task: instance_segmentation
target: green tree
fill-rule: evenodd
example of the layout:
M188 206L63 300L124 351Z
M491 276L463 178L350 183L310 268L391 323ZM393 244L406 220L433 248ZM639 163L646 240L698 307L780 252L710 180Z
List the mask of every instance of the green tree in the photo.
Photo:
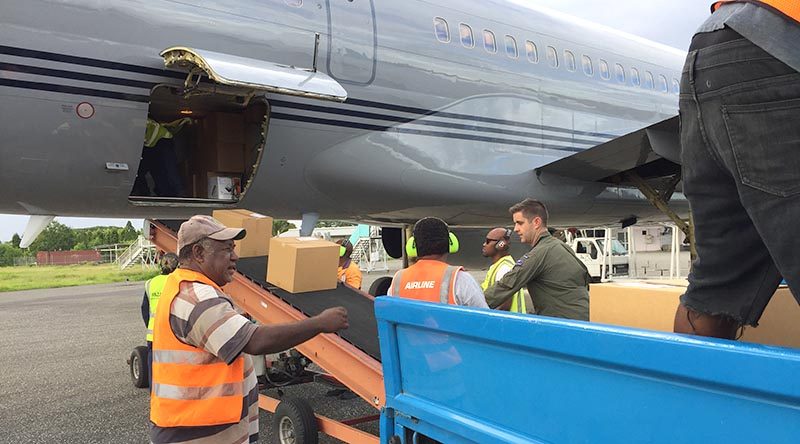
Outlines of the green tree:
M327 220L320 220L316 225L317 228L338 227L343 227L357 225L354 223L345 221Z
M10 241L9 243L0 243L0 266L10 266L14 265L14 258L19 257L24 255L24 251L21 249L13 245Z
M11 246L12 244L15 248L19 248L20 246L21 241L21 237L16 233L15 232L11 239Z
M295 229L296 227L295 225L285 220L273 220L273 236L276 236L291 229Z
M75 246L75 235L74 230L67 226L56 221L52 221L47 227L30 246L30 252L70 250Z

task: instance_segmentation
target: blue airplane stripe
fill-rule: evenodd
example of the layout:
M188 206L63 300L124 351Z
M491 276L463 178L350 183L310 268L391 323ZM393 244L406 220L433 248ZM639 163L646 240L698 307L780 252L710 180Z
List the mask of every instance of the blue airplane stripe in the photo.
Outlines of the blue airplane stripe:
M310 123L333 126L345 127L363 129L371 131L392 132L467 140L479 141L533 147L571 152L575 153L584 151L583 148L572 147L499 138L467 134L442 132L400 127L388 125L379 125L348 121L334 120L301 115L278 113L272 113L270 116L271 119Z
M270 104L275 107L283 107L323 113L328 113L369 119L395 121L401 123L410 123L422 125L443 127L447 128L487 132L533 138L544 138L555 141L560 141L595 146L605 141L582 139L522 131L517 131L508 129L462 124L449 122L428 120L422 120L417 117L405 117L393 115L378 114L339 108L335 108L301 103L276 100L269 100ZM573 133L570 129L558 128L558 132L569 134Z
M92 82L128 86L150 90L157 84L156 83L108 76L61 70L9 63L0 62L0 71L6 71L36 75L64 78Z
M185 79L185 73L143 66L77 56L0 45L0 54L39 59L100 68L153 75L178 79ZM563 128L528 123L495 118L448 112L354 98L348 98L345 103L368 108L389 110L425 116L435 116L460 120L475 121L533 129L560 132L566 132ZM565 130L571 134L604 138L617 138L615 134L575 130Z
M150 101L150 97L146 95L133 94L115 91L101 90L96 89L55 84L0 78L0 86L55 92L78 95L100 97L116 99L137 102L146 103Z
M277 100L269 100L273 106L279 106L329 114L380 120L384 120L422 125L500 134L555 141L594 146L602 142L598 141L512 130L439 121L419 120L414 117L405 117L393 115L377 114L360 111ZM157 83L77 72L0 62L0 71L4 71L62 78L99 83L103 83L126 86L151 90ZM569 134L569 129L559 129L562 133Z

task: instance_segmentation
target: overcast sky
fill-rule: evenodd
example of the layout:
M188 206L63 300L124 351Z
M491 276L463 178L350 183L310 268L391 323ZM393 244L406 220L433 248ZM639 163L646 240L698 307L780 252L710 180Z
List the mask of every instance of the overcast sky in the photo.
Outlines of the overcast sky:
M538 4L588 20L680 49L686 49L695 29L708 17L710 1L696 0L618 0L610 2L583 0L526 0L531 3ZM27 216L0 215L0 241L8 241L15 232L22 235L27 221ZM62 223L76 228L100 225L113 225L124 226L128 219L56 218ZM134 226L140 228L142 224L141 220L132 219Z

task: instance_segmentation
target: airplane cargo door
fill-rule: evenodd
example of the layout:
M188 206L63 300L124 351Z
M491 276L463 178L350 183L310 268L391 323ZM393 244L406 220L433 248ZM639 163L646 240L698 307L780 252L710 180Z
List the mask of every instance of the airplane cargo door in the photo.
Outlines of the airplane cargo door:
M374 9L372 0L328 0L329 14L329 31L328 74L337 80L342 82L362 84L370 84L374 78L376 61L375 57L377 42Z

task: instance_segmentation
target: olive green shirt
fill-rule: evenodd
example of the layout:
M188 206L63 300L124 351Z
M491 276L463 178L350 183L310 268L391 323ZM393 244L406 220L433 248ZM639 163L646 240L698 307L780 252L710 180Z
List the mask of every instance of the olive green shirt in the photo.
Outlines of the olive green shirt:
M486 301L491 308L498 307L514 295L521 287L527 287L532 299L536 314L547 316L589 321L589 288L590 276L586 267L566 244L545 232L540 238L531 251L516 261L514 268L504 275L502 279L485 291Z

